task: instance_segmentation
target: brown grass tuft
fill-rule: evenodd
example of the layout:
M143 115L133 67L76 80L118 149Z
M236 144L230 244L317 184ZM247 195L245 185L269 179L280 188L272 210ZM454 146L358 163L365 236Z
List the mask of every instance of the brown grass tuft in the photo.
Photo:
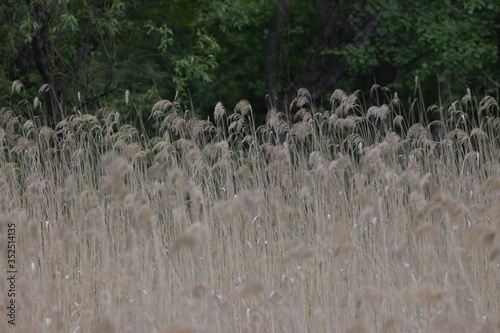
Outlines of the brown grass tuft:
M238 102L235 107L234 110L235 113L240 113L243 117L249 113L252 109L250 104L247 100L243 99Z
M239 286L234 289L230 294L230 298L249 298L261 294L264 290L264 286L262 282L258 279L254 278L248 278Z
M470 236L472 240L476 243L480 245L489 247L493 245L496 236L498 231L494 227L484 223L473 225Z
M304 246L298 246L287 251L286 255L285 256L286 259L291 259L301 261L309 258L313 256L314 252L310 249Z
M189 228L182 232L178 236L175 244L174 249L176 249L180 247L185 246L191 247L201 243L208 238L209 234L209 230L206 224L199 222L197 222L192 224Z
M225 114L226 112L224 105L220 102L218 102L215 107L214 112L214 118L217 123L220 121Z

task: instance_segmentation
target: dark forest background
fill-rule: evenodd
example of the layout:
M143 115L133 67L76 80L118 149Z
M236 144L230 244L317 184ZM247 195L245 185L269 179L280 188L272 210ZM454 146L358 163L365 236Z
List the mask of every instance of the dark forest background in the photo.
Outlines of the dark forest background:
M389 88L403 100L414 97L417 91L430 103L447 104L465 94L468 87L478 97L490 94L496 95L500 73L500 1L474 0L405 1L387 0L257 0L215 1L77 0L0 0L0 51L2 62L0 70L0 105L11 107L23 99L40 101L28 116L36 116L53 124L71 113L93 112L103 107L115 108L128 120L147 119L155 102L162 99L178 102L182 108L203 118L211 115L217 102L221 101L230 110L241 99L249 100L255 113L263 118L271 106L286 112L299 87L305 87L309 90L316 106L328 108L331 94L337 87L349 92L359 89L369 102L374 97L373 84Z

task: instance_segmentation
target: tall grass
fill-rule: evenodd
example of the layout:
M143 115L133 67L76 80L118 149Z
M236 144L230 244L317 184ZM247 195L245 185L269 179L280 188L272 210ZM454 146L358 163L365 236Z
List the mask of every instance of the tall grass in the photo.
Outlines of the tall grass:
M150 120L156 123L156 136L148 140L132 126L121 123L119 111L102 109L95 115L72 115L52 129L33 120L19 120L14 109L28 104L0 109L0 236L6 238L6 223L16 223L18 259L17 294L17 332L500 332L500 213L500 121L497 102L490 96L479 101L469 94L446 110L439 106L425 107L422 100L412 101L406 106L393 94L387 103L367 107L358 93L348 95L340 89L333 92L330 111L315 110L307 90L301 89L294 105L299 110L292 119L271 108L265 125L255 128L252 105L242 100L231 113L220 103L215 107L213 121L190 118L174 103L164 100L154 104ZM1 306L0 332L12 331L5 319L6 306ZM1 258L0 272L7 272L6 259ZM1 304L8 304L2 287Z

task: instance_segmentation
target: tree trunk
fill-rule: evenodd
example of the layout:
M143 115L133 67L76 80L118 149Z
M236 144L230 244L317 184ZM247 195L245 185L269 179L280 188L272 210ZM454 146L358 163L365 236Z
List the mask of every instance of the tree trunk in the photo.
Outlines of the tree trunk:
M60 85L59 83L54 81L52 75L54 71L54 65L55 61L49 62L47 40L46 38L49 27L50 19L50 9L44 7L44 2L35 3L31 16L38 25L38 29L34 33L32 37L31 47L33 52L34 60L37 70L43 81L50 86L50 89L46 89L44 90L46 105L46 116L49 124L54 125L61 119L61 105L62 97ZM30 0L26 0L28 6L32 5Z
M279 89L280 69L280 54L284 30L286 30L289 22L290 14L290 0L283 0L279 3L276 15L276 19L271 22L269 28L269 34L266 41L266 54L264 64L264 71L266 87L266 91L270 98L273 105L277 97L277 93Z
M338 0L334 7L329 0L314 0L314 6L319 19L322 24L322 37L315 47L313 52L302 71L295 79L287 94L292 99L296 96L295 92L300 88L306 88L310 91L313 101L316 101L327 93L332 92L335 86L345 72L350 60L344 56L328 53L323 53L324 49L334 49L343 44L354 44L357 48L361 47L372 38L379 23L381 18L380 13L374 14L371 18L367 19L361 34L359 28L345 23L345 19L338 19L343 13L343 8ZM363 5L361 1L356 5Z

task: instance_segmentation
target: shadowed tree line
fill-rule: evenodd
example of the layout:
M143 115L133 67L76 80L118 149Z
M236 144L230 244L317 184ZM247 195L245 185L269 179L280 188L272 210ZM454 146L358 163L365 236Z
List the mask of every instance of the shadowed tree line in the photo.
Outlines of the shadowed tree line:
M244 98L250 101L256 114L265 114L270 106L286 112L299 87L305 87L310 91L313 104L329 106L329 97L336 87L349 91L360 89L370 100L370 88L375 84L388 87L405 99L415 95L415 76L419 77L422 95L431 102L446 102L463 95L468 86L475 95L496 94L500 70L498 52L500 41L500 1L465 0L459 1L341 1L318 0L189 1L101 0L97 1L33 0L18 1L2 0L0 4L0 51L3 61L0 70L0 86L2 93L2 105L12 107L18 101L15 94L10 94L13 81L20 80L15 89L25 92L17 98L36 97L41 101L29 116L38 116L53 124L70 113L92 112L104 106L116 108L130 121L145 118L156 100L169 99L204 117L213 112L214 105L220 100L229 106Z

